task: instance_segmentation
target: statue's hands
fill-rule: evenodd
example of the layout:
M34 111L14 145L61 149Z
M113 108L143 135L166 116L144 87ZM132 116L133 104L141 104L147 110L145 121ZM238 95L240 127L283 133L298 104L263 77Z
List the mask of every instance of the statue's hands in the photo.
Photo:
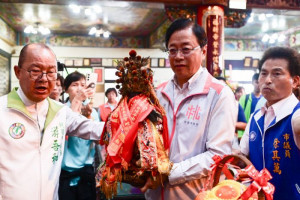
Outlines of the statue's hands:
M148 178L145 184L142 188L139 189L144 193L149 189L155 189L161 185L163 185L163 183L168 181L168 176L166 175L160 175L156 176L156 178L151 177L153 176L148 177Z

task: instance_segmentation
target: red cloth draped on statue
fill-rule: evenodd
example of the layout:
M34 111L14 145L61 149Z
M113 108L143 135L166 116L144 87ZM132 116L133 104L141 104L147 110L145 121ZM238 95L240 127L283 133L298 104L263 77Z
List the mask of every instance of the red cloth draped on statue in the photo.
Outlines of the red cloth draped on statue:
M106 124L106 130L110 125L112 139L107 147L107 155L106 164L110 167L118 165L126 165L131 161L134 146L137 135L137 131L139 122L143 121L151 112L155 108L148 100L147 96L143 95L137 95L129 100L127 104L127 97L123 98L116 109L112 113L110 117L110 124ZM104 144L103 133L99 144ZM165 130L163 134L168 134ZM169 138L167 136L162 138Z

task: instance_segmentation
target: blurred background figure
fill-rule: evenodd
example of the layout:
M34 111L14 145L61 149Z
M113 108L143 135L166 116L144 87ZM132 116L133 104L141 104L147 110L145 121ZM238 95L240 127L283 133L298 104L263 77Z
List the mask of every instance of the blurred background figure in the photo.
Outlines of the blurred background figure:
M254 87L253 92L249 94L244 95L241 97L240 97L239 101L241 105L244 110L244 112L246 117L247 123L249 119L251 114L255 111L255 108L257 103L262 96L260 90L258 83L259 74L257 73L255 73L252 77L252 83Z
M244 87L240 86L238 86L235 91L234 93L235 95L236 100L239 101L240 97L244 95L245 95L245 91Z
M242 107L244 111L244 114L246 118L246 122L248 122L251 115L256 109L260 109L260 107L256 107L257 103L259 102L262 97L258 83L259 73L255 73L252 77L252 83L254 87L253 92L249 94L244 95L240 97L239 102ZM238 130L238 136L239 140L240 140L244 133L244 130ZM259 104L260 105L266 101L262 100Z
M117 105L117 92L115 88L108 88L105 93L105 95L107 98L108 99L106 103L99 106L99 113L101 121L106 121L106 120L108 116L114 109Z
M245 129L247 124L247 121L245 115L244 110L239 102L240 98L244 95L245 95L245 91L244 87L240 86L238 86L234 92L236 100L237 100L239 108L238 109L238 117L236 127L236 133L239 141L241 137L238 137L238 136L239 131L242 135L242 133Z
M63 103L63 99L61 99L61 95L63 94L64 80L63 76L62 76L58 73L57 72L57 77L55 86L52 92L51 92L49 97L54 100L59 101Z
M245 92L244 88L242 87L237 87L237 88L234 92L236 100L237 108L238 106L238 111L237 120L235 128L235 135L233 145L233 152L236 153L238 153L235 151L238 151L239 147L239 142L240 138L238 138L238 132L240 131L244 131L246 127L247 123L243 108L242 107L238 101L238 100ZM226 79L227 78L221 77L216 77L216 79L217 79L228 85Z
M95 143L90 140L86 140L75 137L67 137L65 145L65 152L62 163L62 167L59 186L59 200L96 200L95 177L95 172L93 167L95 151ZM76 71L67 76L64 83L65 85L65 91L69 96L66 103L74 111L79 112L86 117L93 120L100 121L96 110L92 108L92 101L90 100L93 95L93 88L86 88L86 79L84 75Z

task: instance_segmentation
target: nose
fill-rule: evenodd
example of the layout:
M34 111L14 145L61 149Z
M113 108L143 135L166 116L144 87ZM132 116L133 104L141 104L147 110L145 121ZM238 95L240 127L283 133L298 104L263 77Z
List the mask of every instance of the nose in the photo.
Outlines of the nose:
M183 58L184 57L182 51L179 49L178 49L174 56L176 58Z
M271 74L268 74L266 77L265 82L267 83L271 83L272 82L271 78Z
M42 72L42 74L37 78L38 81L41 81L42 80L42 81L48 81L48 78L47 78L47 73ZM44 76L44 75L46 75ZM45 78L44 77L45 77Z
M58 89L59 87L59 86L55 84L54 86L54 90Z
M80 85L78 86L78 90L82 90L86 88L84 87L86 86Z

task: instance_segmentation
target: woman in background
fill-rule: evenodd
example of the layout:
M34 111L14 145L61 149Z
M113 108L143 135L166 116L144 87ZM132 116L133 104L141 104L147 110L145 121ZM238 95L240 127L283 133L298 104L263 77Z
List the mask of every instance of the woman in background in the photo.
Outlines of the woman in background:
M117 105L118 104L117 97L118 96L117 92L115 88L108 88L105 92L105 96L107 97L107 101L106 103L99 106L100 119L103 121L106 121L109 115L114 109Z
M63 103L63 102L60 98L63 93L64 81L63 75L62 77L59 73L57 73L57 77L55 86L52 92L51 92L49 97L54 100L59 101Z
M95 144L93 141L81 139L77 137L67 137L64 149L65 152L62 163L62 167L59 186L59 200L96 200L95 178L95 174L93 165L95 152ZM65 85L65 92L70 96L67 100L66 105L71 107L72 110L79 112L86 117L92 120L100 121L96 110L92 108L92 102L86 102L88 98L93 95L93 88L86 88L86 79L84 75L76 71L67 76L64 83Z

